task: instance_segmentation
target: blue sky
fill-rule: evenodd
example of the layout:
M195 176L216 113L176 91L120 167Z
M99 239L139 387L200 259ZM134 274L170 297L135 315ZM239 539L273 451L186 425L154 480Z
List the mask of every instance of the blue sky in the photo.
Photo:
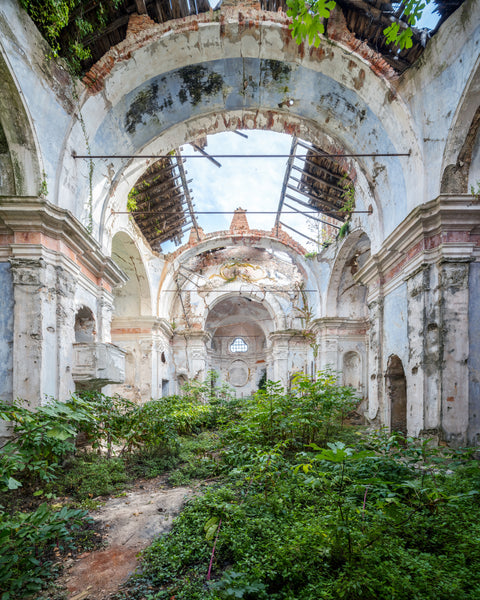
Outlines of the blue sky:
M190 145L184 145L181 150L184 155L195 155L199 158L187 158L185 164L188 179L193 179L189 186L196 211L232 211L238 208L246 209L250 228L271 231L275 221L275 214L249 215L249 211L277 211L287 162L287 158L255 158L218 158L223 167L219 168L206 158L202 158ZM210 155L223 154L238 154L242 155L257 154L276 154L289 155L292 139L290 135L266 131L250 131L242 132L248 135L248 140L232 132L209 136L206 150ZM197 217L199 225L208 233L229 228L232 215L199 215ZM310 235L307 224L310 220L300 215L288 214L283 219L287 224ZM314 249L312 244L302 237L286 230L293 237L310 250ZM175 249L174 243L164 243L162 250L166 253ZM185 234L182 244L188 239Z

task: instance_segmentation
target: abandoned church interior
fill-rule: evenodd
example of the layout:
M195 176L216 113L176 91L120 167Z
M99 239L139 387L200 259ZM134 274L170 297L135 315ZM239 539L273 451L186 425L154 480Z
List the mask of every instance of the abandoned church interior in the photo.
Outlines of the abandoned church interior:
M413 435L428 435L452 444L479 444L480 428L480 1L438 2L440 21L434 30L414 30L412 47L393 51L381 36L390 16L377 0L338 0L318 47L293 41L283 1L225 1L213 10L206 0L170 4L146 0L126 1L110 11L108 28L87 40L91 55L82 62L83 78L73 78L62 59L49 57L49 47L17 0L2 0L0 10L0 396L4 401L22 397L37 406L50 398L67 399L75 390L103 389L140 402L176 393L188 379L203 380L212 369L241 396L251 395L266 378L288 387L298 371L311 375L328 367L338 372L339 382L356 388L365 420ZM256 229L246 207L250 189L244 188L245 203L230 206L229 225L209 229L202 223L204 207L192 194L182 155L191 153L186 144L207 162L211 136L231 132L247 135L255 129L289 136L279 196L268 227ZM296 212L304 213L322 235L297 230L291 219ZM309 237L318 245L308 253Z

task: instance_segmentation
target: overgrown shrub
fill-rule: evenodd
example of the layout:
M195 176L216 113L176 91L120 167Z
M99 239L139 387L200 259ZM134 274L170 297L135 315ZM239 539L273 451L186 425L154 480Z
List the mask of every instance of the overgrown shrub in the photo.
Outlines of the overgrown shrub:
M328 373L312 383L302 376L288 395L276 384L269 383L266 391L243 403L240 419L226 425L219 437L228 443L219 471L224 480L188 503L169 534L158 539L144 554L141 574L133 579L126 593L129 599L226 600L241 598L248 600L354 600L375 599L402 600L475 599L480 591L480 527L477 521L479 466L468 453L435 449L429 441L417 441L383 433L362 437L351 447L340 441L332 441L332 436L343 436L343 418L354 402L353 394L335 386Z
M0 580L1 600L26 598L40 590L57 554L67 551L71 546L73 540L72 533L81 527L87 511L64 507L60 510L54 510L44 502L34 512L16 512L12 516L0 508Z
M299 373L294 379L291 391L287 393L279 382L267 382L264 390L259 390L252 399L247 399L240 410L241 418L227 426L224 433L224 439L226 447L225 454L227 462L240 465L244 460L249 460L252 448L267 448L283 441L291 451L301 449L307 444L314 442L325 445L341 428L347 414L354 409L358 401L352 388L337 385L335 373L327 371L318 373L316 380Z

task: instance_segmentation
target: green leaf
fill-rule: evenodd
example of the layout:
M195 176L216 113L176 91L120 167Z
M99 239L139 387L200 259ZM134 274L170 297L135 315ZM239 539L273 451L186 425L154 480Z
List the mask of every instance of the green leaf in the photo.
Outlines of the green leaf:
M6 483L8 489L11 490L17 489L22 486L21 482L20 482L12 477L9 477Z
M73 430L60 427L54 427L46 432L46 436L50 438L56 439L60 441L64 441L73 436Z
M220 521L219 517L214 516L209 519L208 519L204 526L205 535L205 539L209 541L213 539L218 528L219 521Z

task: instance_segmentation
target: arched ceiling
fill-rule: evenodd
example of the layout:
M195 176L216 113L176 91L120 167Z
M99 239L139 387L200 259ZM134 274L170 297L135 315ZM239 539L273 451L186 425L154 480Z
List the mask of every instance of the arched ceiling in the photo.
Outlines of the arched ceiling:
M112 258L128 277L127 283L123 286L115 289L114 313L114 317L127 317L147 315L152 315L152 306L149 281L145 267L140 254L133 240L125 232L119 232L113 237L112 250Z
M265 335L273 331L273 322L271 317L264 305L245 297L235 297L231 296L220 301L210 310L204 328L214 336L219 329L219 334L225 334L228 329L234 330L236 334L253 335L258 327Z

